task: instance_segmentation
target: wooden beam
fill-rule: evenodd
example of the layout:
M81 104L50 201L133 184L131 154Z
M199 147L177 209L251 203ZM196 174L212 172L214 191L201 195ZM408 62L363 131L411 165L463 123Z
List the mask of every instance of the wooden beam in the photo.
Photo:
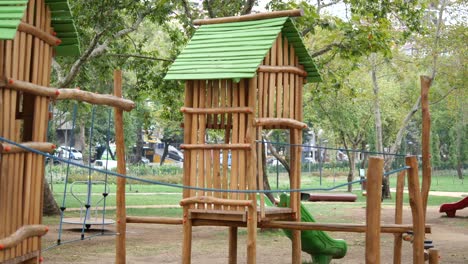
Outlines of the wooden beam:
M126 218L126 222L129 223L137 223L156 224L163 224L178 225L182 225L183 223L183 219L181 218L160 217L147 217L131 216L127 216Z
M279 73L293 73L303 77L305 77L307 76L307 72L297 67L293 66L276 66L264 65L260 65L257 70L259 72Z
M248 200L238 200L224 199L212 197L202 196L195 196L197 197L193 197L182 199L180 202L180 206L184 206L196 203L209 203L221 205L234 206L253 206L254 201Z
M223 23L238 22L258 20L265 19L283 17L293 17L302 16L304 13L302 9L297 9L293 10L289 10L270 12L265 13L251 14L240 16L234 16L218 18L206 19L200 19L194 20L193 25L199 25L216 24Z
M250 107L225 107L205 108L198 108L182 107L180 111L183 113L202 114L216 114L237 113L253 113L253 109Z
M56 146L55 144L44 142L22 142L21 145L25 147L40 151L42 152L51 153L55 150ZM0 143L0 153L4 154L19 153L24 153L29 151L25 149L12 144L4 143Z
M412 217L414 229L413 231L414 235L413 240L413 263L418 264L423 264L424 262L424 213L420 189L419 187L418 166L417 156L411 156L405 158L406 165L411 167L408 170L408 184L409 200L411 208L412 213Z
M421 88L422 129L422 142L421 140L422 148L422 185L421 189L422 201L424 213L424 218L426 215L427 204L431 181L431 171L430 148L430 134L431 120L429 108L429 100L428 96L431 85L432 79L427 76L420 76Z
M381 217L381 204L382 188L383 166L383 158L379 157L369 157L367 176L366 220L366 252L365 254L366 264L380 264L380 233L381 225L380 221Z
M290 128L299 129L303 129L307 128L307 124L304 123L290 118L256 118L254 122L255 124L253 125L258 126L285 126Z
M20 22L18 26L18 31L26 33L34 36L45 42L51 46L56 46L60 44L61 40L53 35L39 28L24 22Z
M116 230L117 234L116 239L116 259L115 263L120 264L126 264L126 219L125 196L125 192L126 178L118 177L117 179L116 202L116 217L117 223ZM117 173L126 175L125 152L124 132L123 123L123 110L115 106L114 111L115 137L117 161ZM120 98L122 95L122 74L121 70L114 70L114 92L115 96Z
M0 239L0 251L3 250L14 247L19 244L24 240L31 237L40 237L44 235L48 232L49 228L47 226L41 225L28 225L22 227L16 231L16 232L5 238Z
M283 221L270 221L268 222L260 222L259 225L260 228L277 228L295 230L315 230L319 231L340 232L366 233L366 224L353 224L331 223L307 222ZM380 228L380 233L405 233L413 230L413 226L409 224L382 224ZM427 225L425 228L426 233L431 233L431 226Z
M50 97L57 100L71 99L79 101L82 101L98 105L107 105L113 107L117 107L126 111L131 111L135 107L135 103L131 100L125 99L111 95L94 93L77 89L67 88L60 89L43 86L28 82L17 80L10 78L0 79L0 87L4 87L18 91L20 91L39 96Z
M405 178L406 171L402 171L398 174L397 181L396 191L395 198L395 224L403 224L403 193ZM394 249L393 260L394 258L393 264L401 264L402 250L402 233L396 233L394 239Z
M233 149L237 150L242 149L250 149L252 145L248 144L235 143L233 144L182 144L181 143L180 148L185 150L204 149L208 150Z

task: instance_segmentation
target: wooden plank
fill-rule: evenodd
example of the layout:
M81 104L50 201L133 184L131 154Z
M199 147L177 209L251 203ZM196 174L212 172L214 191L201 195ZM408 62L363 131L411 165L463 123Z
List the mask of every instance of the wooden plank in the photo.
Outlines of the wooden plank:
M256 207L256 203L255 201L252 205L248 207L248 211L247 232L247 263L250 264L255 264L256 262L256 252L257 230L257 218Z
M297 75L295 77L295 83L294 87L295 91L295 95L294 100L295 100L294 104L295 108L295 115L294 119L299 120L297 121L302 121L301 117L302 107L302 100L301 95L302 91L302 86L301 77ZM298 59L298 57L296 57L295 60L295 66L299 66Z
M230 184L229 180L228 171L229 173L228 162L229 156L233 153L227 150L223 150L223 156L222 167L223 169L221 181L222 189L229 189ZM232 107L232 102L233 84L231 80L227 80L226 85L226 103L225 107ZM225 136L224 143L227 144L232 143L230 139L233 119L233 115L228 113L227 118L227 124L228 126L225 131ZM230 195L224 191L221 195L222 198L227 199ZM221 208L228 209L223 206L222 205Z
M435 249L429 249L429 264L438 264L439 262L439 250Z
M344 232L365 233L367 229L367 224L355 224L333 223L307 222L283 221L265 221L259 223L259 227L264 228L276 228L292 230L312 230L334 232ZM402 224L398 225L394 224L382 224L380 228L380 233L387 233L391 234L398 233L405 233L414 229L412 225L408 224ZM431 233L431 228L428 224L425 228L426 233Z
M300 76L298 76L298 114L298 121L303 121L303 93L304 77ZM300 65L300 68L303 69L303 67L304 66Z
M403 224L403 192L405 181L405 175L406 171L401 171L397 177L397 182L395 198L395 224ZM394 243L393 264L401 264L402 250L402 234L394 234Z
M411 208L412 214L413 228L414 226L413 235L413 263L420 264L424 264L424 211L423 207L421 194L419 186L418 168L418 164L417 157L413 156L405 157L405 164L410 167L408 170L408 183L409 201Z
M282 17L288 16L289 17L302 16L304 13L302 9L295 9L293 10L286 10L271 12L267 12L255 14L251 14L239 16L234 16L217 18L205 19L198 19L194 21L194 25L218 24L221 23L238 22L264 19Z
M381 203L382 187L381 189L383 173L383 158L379 157L370 157L369 159L367 175L367 188L366 211L366 248L365 258L367 264L380 264L380 233L381 225L380 221L381 217Z
M262 100L262 104L263 106L261 112L261 117L268 117L268 111L269 97L268 99L269 91L269 73L263 73L263 79L264 77L263 84L262 93L260 99ZM269 51L266 56L263 63L265 65L270 65L270 52L272 51Z
M230 108L225 107L226 103L226 84L227 80L220 80L220 99L219 103L220 107L225 108L223 109L228 109ZM221 127L225 125L226 123L226 115L224 112L218 111L221 113L220 117L220 121ZM214 109L217 110L219 109Z

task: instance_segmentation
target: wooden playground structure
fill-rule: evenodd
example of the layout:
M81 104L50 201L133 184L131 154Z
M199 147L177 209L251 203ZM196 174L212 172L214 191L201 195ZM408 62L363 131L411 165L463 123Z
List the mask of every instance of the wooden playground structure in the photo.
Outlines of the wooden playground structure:
M301 223L300 206L300 191L290 192L290 204L289 208L266 207L263 195L263 164L259 157L262 152L261 139L262 131L268 129L284 129L289 131L290 153L290 190L300 189L302 130L307 127L302 121L302 88L306 81L320 81L320 77L294 25L289 17L301 15L300 9L260 14L194 21L196 25L202 25L168 71L166 79L185 80L185 103L181 110L184 115L184 170L183 185L189 187L183 190L183 199L179 202L183 209L183 218L149 217L124 217L125 213L120 214L116 252L116 263L125 263L125 223L147 223L183 225L182 264L191 263L192 228L196 226L225 226L229 228L229 263L237 263L237 236L239 227L247 227L247 263L256 263L256 244L257 228L281 228L292 230L292 254L291 263L301 263L301 230L316 230L366 233L366 263L380 263L380 233L395 233L394 263L401 263L402 234L413 231L413 263L425 263L424 238L426 233L430 233L430 227L425 225L424 217L430 183L430 174L425 174L421 192L418 179L418 163L416 157L406 157L406 168L400 174L398 182L395 224L383 226L380 222L383 169L383 158L371 156L367 173L367 205L366 224ZM407 169L413 225L402 224L403 191L405 171ZM210 129L221 130L224 134L224 143L206 142L206 131ZM429 263L438 263L438 250L430 250ZM428 91L430 81L422 77L423 91ZM124 199L116 206L125 212ZM232 165L228 166L227 155L232 155Z
M74 55L79 53L78 42L67 1L29 0L31 1L5 1L0 3L4 20L0 21L0 136L10 142L0 141L0 263L37 263L41 261L41 238L49 229L42 224L43 190L45 165L44 156L39 153L29 151L27 149L44 152L54 152L55 145L47 142L47 124L52 115L49 111L49 104L56 100L71 99L96 104L114 106L121 115L122 109L128 111L134 108L134 103L116 96L95 94L77 89L59 89L49 87L52 56ZM116 122L116 127L123 124ZM122 88L116 85L117 90Z
M402 224L402 211L404 171L398 177L395 225L382 225L380 219L381 186L383 174L383 158L370 157L367 175L367 205L366 224L302 223L300 212L300 192L292 191L289 208L266 207L263 195L263 165L259 156L262 152L261 139L262 131L269 129L286 129L290 136L290 190L300 190L302 130L307 126L302 121L302 91L305 81L319 81L320 77L290 17L301 15L300 10L293 10L235 17L196 21L202 26L168 72L166 79L185 80L184 129L184 186L183 197L180 204L183 208L183 217L177 218L127 216L125 208L125 178L119 176L117 190L116 263L126 263L126 251L125 244L127 223L177 224L183 226L182 263L191 263L192 227L197 226L225 226L229 228L229 263L237 263L237 228L247 228L247 263L256 263L256 242L257 228L280 228L292 230L292 263L301 263L301 230L316 230L366 233L366 263L380 263L380 233L395 233L394 263L401 263L402 234L413 230L413 263L424 263L424 237L431 229L425 225L425 211L430 183L429 149L423 150L423 175L422 192L419 187L417 157L407 157L406 160L413 225ZM40 237L47 232L47 227L41 225L42 199L44 175L44 156L28 149L49 152L55 147L46 141L47 121L52 117L48 109L52 100L71 99L115 107L115 124L118 164L117 173L125 174L125 150L123 142L123 111L130 111L134 106L133 102L121 98L122 76L120 71L115 71L114 96L94 94L76 89L59 89L49 87L51 57L59 52L53 48L61 42L54 34L52 4L29 0L13 36L0 39L0 136L12 143L0 142L0 263L40 263ZM208 129L224 131L224 143L206 142L205 134ZM422 78L423 102L427 115L427 92L431 80ZM429 252L429 263L438 263L438 250ZM426 123L423 127L423 145L428 147L428 131ZM232 164L228 167L228 156L232 156ZM62 43L73 43L69 40Z

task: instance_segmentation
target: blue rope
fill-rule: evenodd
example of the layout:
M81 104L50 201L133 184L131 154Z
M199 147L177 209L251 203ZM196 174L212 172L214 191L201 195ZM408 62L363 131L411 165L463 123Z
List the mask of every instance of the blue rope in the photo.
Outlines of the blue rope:
M153 184L183 189L188 189L192 190L212 192L231 193L276 193L291 192L314 191L328 191L336 189L341 187L363 182L366 180L358 180L342 184L334 187L326 188L316 188L294 189L263 190L229 190L210 188L205 188L189 186L168 183L154 180L144 179L132 176L125 175L114 172L90 167L82 164L74 163L69 162L75 166L92 170L101 173L107 173L110 175L127 179ZM2 137L0 137L0 141L6 142L31 152L46 156L63 162L68 162L65 160L40 151L30 148L9 140Z
M286 146L300 146L304 148L324 149L329 150L335 150L344 151L346 150L351 152L362 153L372 154L379 155L387 155L399 157L404 157L407 155L401 154L397 154L381 152L377 152L362 150L349 149L339 148L335 148L319 146L315 146L302 144L292 144L281 142L268 141L256 140L257 143L267 143L275 145Z
M88 172L87 189L87 197L85 207L86 208L81 232L81 238L84 239L84 233L85 231L87 218L90 213L91 199L92 186L91 179L91 170L90 168ZM89 162L88 164L90 165L92 149L92 143L94 126L95 114L95 110L96 106L94 105L93 104L91 119L90 135L89 152ZM91 166L88 167L91 168Z
M106 172L105 174L104 187L104 194L103 192L104 199L103 203L102 220L102 228L101 233L104 234L104 229L106 210L106 202L108 194L107 190L108 182L108 173ZM107 150L106 155L106 171L107 171L107 161L109 157L110 146L109 145L110 138L111 118L111 109L108 109L108 128L106 138L106 146Z
M386 172L385 171L384 176L392 175L391 174L395 173L405 170L412 168L409 166L403 166L405 167L398 168L394 170L388 171L390 172Z
M69 153L68 160L60 159L61 161L66 163L67 165L63 196L62 205L60 209L61 213L59 227L58 238L57 243L60 244L61 242L62 228L63 224L64 212L66 208L65 206L67 189L69 173L70 166L71 162L70 163L71 155L71 149L69 149ZM69 143L73 142L74 138L74 130L76 121L77 111L77 104L75 104L73 110L72 125L72 129L70 137L70 141ZM47 154L44 156L54 159L58 157L44 153L41 153L40 151L35 150L31 152L42 155ZM15 144L19 146L19 144L13 143Z

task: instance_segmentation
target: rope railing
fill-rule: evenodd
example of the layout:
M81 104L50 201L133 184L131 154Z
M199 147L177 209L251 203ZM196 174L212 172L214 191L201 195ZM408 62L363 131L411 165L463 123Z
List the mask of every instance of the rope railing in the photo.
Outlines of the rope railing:
M366 181L366 179L362 179L349 182L327 188L312 188L290 189L262 190L231 190L211 188L206 188L182 185L178 184L169 183L160 181L148 179L143 179L138 177L116 173L116 172L104 170L73 162L27 147L10 140L0 137L0 141L3 141L37 154L71 165L82 168L91 170L96 172L114 176L142 182L146 183L153 184L182 189L188 189L198 191L216 192L225 193L261 193L265 194L272 193L283 193L285 192L290 193L312 191L329 191L350 185ZM403 170L408 169L408 167L406 166L401 168L391 171L386 174L387 175Z

